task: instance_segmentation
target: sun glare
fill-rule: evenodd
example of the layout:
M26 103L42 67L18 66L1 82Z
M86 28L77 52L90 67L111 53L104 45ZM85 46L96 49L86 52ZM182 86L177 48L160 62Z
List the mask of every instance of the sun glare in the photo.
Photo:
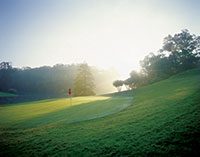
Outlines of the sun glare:
M118 8L111 10L104 10L105 17L102 15L100 10L96 10L97 14L89 14L92 13L88 11L83 15L84 19L74 19L74 20L70 27L71 27L73 31L68 31L65 36L68 40L64 38L58 43L62 43L66 46L60 52L61 56L56 56L59 58L64 54L65 58L72 58L72 62L79 62L86 61L92 65L96 65L103 68L114 67L119 71L121 77L127 77L127 76L131 70L140 70L139 62L144 56L153 51L157 51L160 47L165 33L161 33L157 30L162 27L164 31L167 26L167 22L158 17L153 17L154 13L148 10L132 11L130 7L129 10L125 10L125 8ZM71 51L72 56L69 55ZM149 18L150 15L153 18Z
M26 21L20 21L17 30L13 36L12 46L10 46L7 54L16 54L9 57L13 61L13 65L20 66L29 66L33 67L45 65L49 65L51 66L58 63L68 64L75 63L86 62L90 65L106 69L114 67L118 71L122 78L127 77L132 70L140 70L139 62L146 55L151 52L155 52L161 48L162 44L163 38L169 34L178 31L183 28L184 23L180 20L177 24L177 17L173 13L173 17L169 12L166 12L160 8L155 6L149 2L137 1L110 1L106 3L102 2L87 3L87 5L82 3L71 3L67 9L58 3L57 5L49 7L50 9L42 8L34 15L22 15L29 17ZM7 57L3 55L3 59ZM51 9L54 9L53 13Z

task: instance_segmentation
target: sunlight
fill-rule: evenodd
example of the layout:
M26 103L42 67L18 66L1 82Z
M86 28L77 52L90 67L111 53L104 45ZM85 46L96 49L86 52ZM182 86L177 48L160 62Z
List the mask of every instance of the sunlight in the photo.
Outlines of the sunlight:
M100 14L91 15L89 11L85 14L83 19L74 20L74 22L71 27L75 30L66 33L66 37L68 38L67 46L65 48L65 58L72 58L73 62L81 62L86 61L92 65L96 65L102 68L115 67L122 77L126 77L130 72L132 70L140 70L139 61L143 59L145 55L152 51L157 51L161 47L163 38L166 34L164 29L168 27L167 21L163 21L159 16L155 18L153 13L148 10L136 10L132 11L130 7L129 10L124 10L124 8L120 8L120 10L112 9L114 10L104 10L106 16L102 16L101 11L95 10ZM163 32L156 31L161 27L163 28ZM73 56L69 56L68 52L73 52ZM149 18L150 15L153 18Z
M155 52L161 48L163 38L167 35L183 28L184 23L184 19L180 18L178 24L177 21L178 15L167 12L161 8L161 3L156 4L144 1L110 1L106 3L102 1L90 3L69 3L66 1L55 5L51 4L48 9L46 8L39 8L37 13L33 15L23 15L28 19L23 23L22 21L18 26L13 38L12 46L9 46L9 52L3 55L16 54L8 57L13 61L13 65L21 66L29 66L34 67L44 65L49 65L51 66L58 63L68 64L86 62L90 65L105 69L112 68L114 67L119 73L122 78L127 77L132 70L140 70L139 62L146 55L151 52ZM67 5L67 9L63 7ZM51 12L53 8L55 12ZM1 59L5 59L4 55ZM65 3L69 5L61 4Z
M52 54L48 56L50 60L45 60L46 64L52 64L56 62L79 63L85 61L92 65L97 66L104 69L114 67L118 71L122 78L127 77L132 70L139 70L140 68L139 63L149 52L156 51L161 47L163 38L168 33L164 32L169 25L167 20L164 21L160 16L152 17L156 14L149 9L141 10L134 10L131 8L110 8L104 11L103 16L101 12L102 7L97 7L97 8L84 11L76 18L72 19L71 23L62 21L58 26L55 26L54 30L60 30L52 33L46 41L44 38L45 43L41 41L41 47L46 47L51 46L46 51ZM162 33L156 30L162 27ZM38 55L42 55L39 52Z
M0 156L97 156L192 156L200 154L200 115L200 91L200 58L199 54L200 46L200 1L192 0L92 0L0 0L0 136Z

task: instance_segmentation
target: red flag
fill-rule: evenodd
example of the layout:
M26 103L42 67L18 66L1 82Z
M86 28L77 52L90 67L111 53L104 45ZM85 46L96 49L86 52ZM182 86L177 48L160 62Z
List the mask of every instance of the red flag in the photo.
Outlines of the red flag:
M71 96L72 92L71 93L71 88L69 88L68 93L69 96Z

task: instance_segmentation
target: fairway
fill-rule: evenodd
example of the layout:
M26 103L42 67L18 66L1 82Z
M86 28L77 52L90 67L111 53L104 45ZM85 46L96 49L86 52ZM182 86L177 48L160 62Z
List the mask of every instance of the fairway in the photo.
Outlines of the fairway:
M200 69L195 69L174 76L166 80L128 92L124 92L107 96L81 97L73 98L71 106L68 99L60 99L46 100L21 104L5 105L0 107L0 155L3 156L93 156L190 156L194 156L199 153L200 139L200 115L200 87L199 83L200 77Z

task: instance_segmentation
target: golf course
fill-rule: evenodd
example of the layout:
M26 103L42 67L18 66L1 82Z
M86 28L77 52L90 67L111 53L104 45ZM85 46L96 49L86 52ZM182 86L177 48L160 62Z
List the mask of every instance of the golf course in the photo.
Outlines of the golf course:
M200 1L194 0L166 0L41 0L0 0L0 157L200 157L200 19Z
M200 153L199 149L200 141L200 69L193 69L178 74L166 79L140 88L122 92L98 96L75 97L70 100L70 98L46 99L44 100L2 105L0 107L0 156L88 156L196 156ZM2 92L0 96L5 96Z

